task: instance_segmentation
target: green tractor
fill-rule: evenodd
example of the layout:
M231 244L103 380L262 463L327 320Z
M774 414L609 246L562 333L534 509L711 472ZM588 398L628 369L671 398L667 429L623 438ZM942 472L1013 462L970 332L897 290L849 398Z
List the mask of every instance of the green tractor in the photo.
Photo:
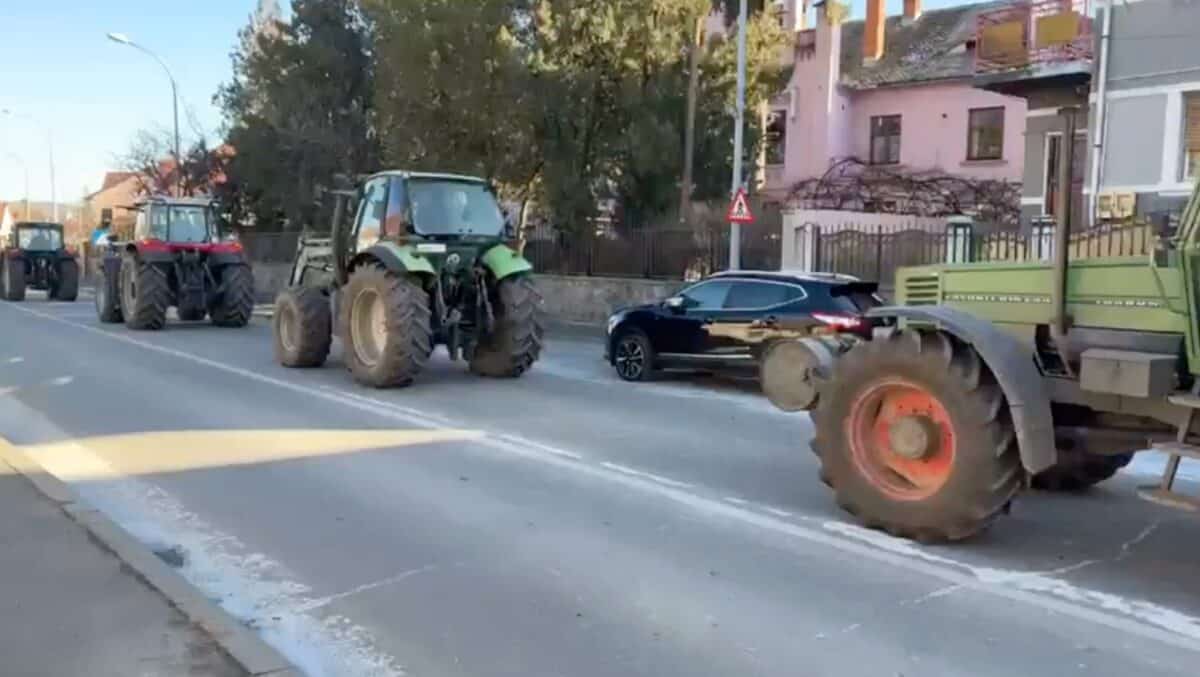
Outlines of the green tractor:
M409 386L425 366L435 344L445 345L452 360L465 358L472 372L488 377L519 377L537 361L542 345L541 297L531 276L532 266L510 244L513 234L488 183L475 177L391 171L368 176L357 190L334 190L333 226L329 238L301 238L289 285L277 298L273 323L276 359L286 367L317 367L325 363L335 331L342 341L345 364L358 383L379 388ZM357 204L351 227L343 227L343 216L351 202Z
M0 232L0 298L10 301L24 301L27 289L45 290L51 300L75 301L78 295L79 279L79 269L75 251L64 243L63 226L57 223L33 222L18 222Z
M1000 262L933 265L900 269L896 281L897 305L868 312L877 325L870 340L844 336L803 339L782 350L772 350L764 368L786 374L795 385L790 398L771 398L780 408L811 410L821 479L832 488L838 504L866 526L926 542L962 540L987 527L1024 488L1079 490L1111 477L1139 451L1153 448L1168 455L1161 483L1140 490L1143 498L1196 511L1200 501L1172 490L1182 457L1200 458L1200 236L1200 191L1197 187L1172 237L1162 236L1150 255L1069 260L1069 229L1056 229L1053 262Z

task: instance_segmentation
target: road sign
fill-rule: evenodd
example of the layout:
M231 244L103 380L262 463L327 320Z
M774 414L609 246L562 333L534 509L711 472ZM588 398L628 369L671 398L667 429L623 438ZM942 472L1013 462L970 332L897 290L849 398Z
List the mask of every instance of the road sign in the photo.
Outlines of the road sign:
M726 220L731 223L746 224L753 223L755 219L751 211L748 200L748 196L744 188L739 188L731 204L727 213Z

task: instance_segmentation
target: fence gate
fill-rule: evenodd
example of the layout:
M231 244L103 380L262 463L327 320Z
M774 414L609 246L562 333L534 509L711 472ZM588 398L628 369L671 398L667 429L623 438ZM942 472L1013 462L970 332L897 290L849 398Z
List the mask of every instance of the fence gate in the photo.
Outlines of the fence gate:
M797 227L794 232L793 258L799 270L805 272L813 272L818 270L820 263L818 247L820 239L820 225L810 222Z

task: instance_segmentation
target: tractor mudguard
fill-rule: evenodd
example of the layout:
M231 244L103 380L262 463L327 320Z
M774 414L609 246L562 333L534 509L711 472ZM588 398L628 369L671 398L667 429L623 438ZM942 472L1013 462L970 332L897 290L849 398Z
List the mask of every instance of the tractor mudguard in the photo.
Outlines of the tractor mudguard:
M1016 337L973 315L945 306L891 306L872 309L866 315L872 318L895 318L934 325L973 347L994 375L1007 400L1017 439L1022 464L1029 473L1036 474L1053 466L1057 460L1053 423L1049 398L1044 392L1041 375L1035 364L1029 347L1022 344Z
M484 265L492 272L496 279L500 280L513 275L533 270L532 264L520 254L506 245L498 244L489 249L481 258Z
M378 260L390 271L399 272L436 274L432 264L418 253L411 245L402 246L394 243L385 241L376 244L355 256L351 265L351 269L355 268L363 261L373 257Z

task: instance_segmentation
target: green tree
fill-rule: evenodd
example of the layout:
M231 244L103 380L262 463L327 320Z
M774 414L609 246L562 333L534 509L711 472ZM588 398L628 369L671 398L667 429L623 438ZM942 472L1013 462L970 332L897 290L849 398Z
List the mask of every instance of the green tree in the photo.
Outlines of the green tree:
M222 87L216 98L225 115L227 143L237 151L227 166L228 186L237 192L224 197L252 215L263 230L286 224L293 228L315 225L321 220L314 199L318 187L332 184L336 174L356 175L376 169L379 160L372 128L372 98L374 63L371 52L371 25L355 0L293 0L291 21L249 27L243 31L241 44L233 55L233 79Z
M541 139L537 115L539 91L526 66L522 47L515 36L520 18L527 15L524 0L421 0L366 0L366 7L376 27L377 38L375 95L378 129L385 161L390 165L421 170L458 172L486 177L496 183L504 197L527 204L539 184L542 166Z

